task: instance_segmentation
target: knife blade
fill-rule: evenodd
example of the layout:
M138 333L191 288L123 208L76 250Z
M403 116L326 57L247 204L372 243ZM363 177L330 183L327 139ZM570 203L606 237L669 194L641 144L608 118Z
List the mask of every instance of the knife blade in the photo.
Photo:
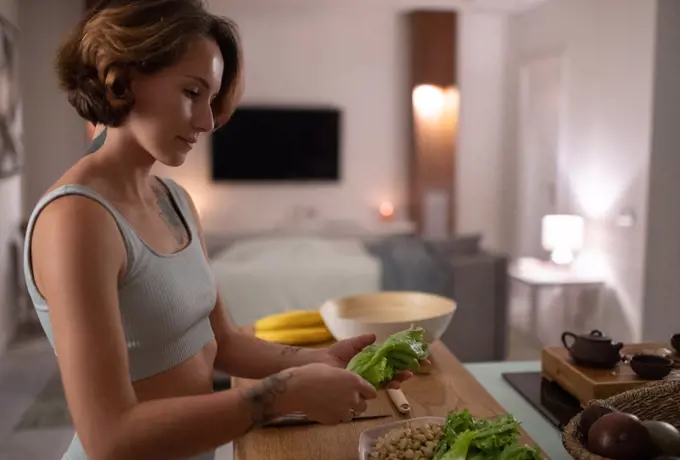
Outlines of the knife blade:
M308 418L305 414L297 413L289 414L278 417L264 424L263 427L275 427L296 426L300 426L314 424L319 423ZM376 419L381 418L390 417L392 414L381 414L361 415L356 415L351 421Z

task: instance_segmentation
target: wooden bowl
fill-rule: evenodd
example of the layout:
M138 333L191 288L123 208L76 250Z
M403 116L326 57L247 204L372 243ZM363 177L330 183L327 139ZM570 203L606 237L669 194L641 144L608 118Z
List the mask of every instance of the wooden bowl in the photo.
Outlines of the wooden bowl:
M336 340L340 340L367 333L375 333L377 342L383 341L392 334L407 329L412 325L423 327L425 334L425 339L429 344L439 339L449 325L457 307L456 303L451 299L431 294L416 292L391 292L390 291L352 296L328 301L320 308L320 312L328 328Z

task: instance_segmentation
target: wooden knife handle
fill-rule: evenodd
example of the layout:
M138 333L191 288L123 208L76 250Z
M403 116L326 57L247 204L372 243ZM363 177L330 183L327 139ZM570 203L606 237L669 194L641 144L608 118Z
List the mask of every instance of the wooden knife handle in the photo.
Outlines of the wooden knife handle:
M399 412L403 414L407 414L410 413L411 408L409 403L401 389L386 389L388 395Z

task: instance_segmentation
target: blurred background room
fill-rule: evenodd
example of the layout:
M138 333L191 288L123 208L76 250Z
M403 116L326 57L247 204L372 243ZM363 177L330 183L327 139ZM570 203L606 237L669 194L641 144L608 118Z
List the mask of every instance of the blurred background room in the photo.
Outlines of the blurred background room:
M243 327L262 317L295 309L317 309L328 299L376 291L421 291L455 299L458 308L441 340L464 363L539 360L542 347L560 345L563 331L581 334L596 328L621 342L663 341L680 330L680 281L680 206L672 204L680 193L680 89L680 8L674 0L209 0L209 9L238 23L244 49L245 94L229 125L202 138L180 168L156 167L156 174L172 177L189 191L199 211L218 285L234 322ZM0 408L0 459L52 459L66 447L73 433L65 417L54 356L36 319L22 278L24 221L46 189L86 151L93 128L79 118L57 86L53 63L57 44L87 9L84 0L0 0Z

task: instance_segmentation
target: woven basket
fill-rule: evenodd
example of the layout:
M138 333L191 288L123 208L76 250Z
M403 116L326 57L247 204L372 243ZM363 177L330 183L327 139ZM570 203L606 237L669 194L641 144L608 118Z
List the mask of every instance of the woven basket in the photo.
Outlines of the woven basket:
M643 420L654 420L668 422L680 430L680 399L678 395L680 391L680 380L666 380L647 384L641 387L627 391L603 400L593 400L587 403L586 407L596 404L607 406L618 411L630 413ZM565 427L562 434L562 442L568 453L576 460L611 460L589 452L583 444L584 440L578 430L581 415L577 414Z

